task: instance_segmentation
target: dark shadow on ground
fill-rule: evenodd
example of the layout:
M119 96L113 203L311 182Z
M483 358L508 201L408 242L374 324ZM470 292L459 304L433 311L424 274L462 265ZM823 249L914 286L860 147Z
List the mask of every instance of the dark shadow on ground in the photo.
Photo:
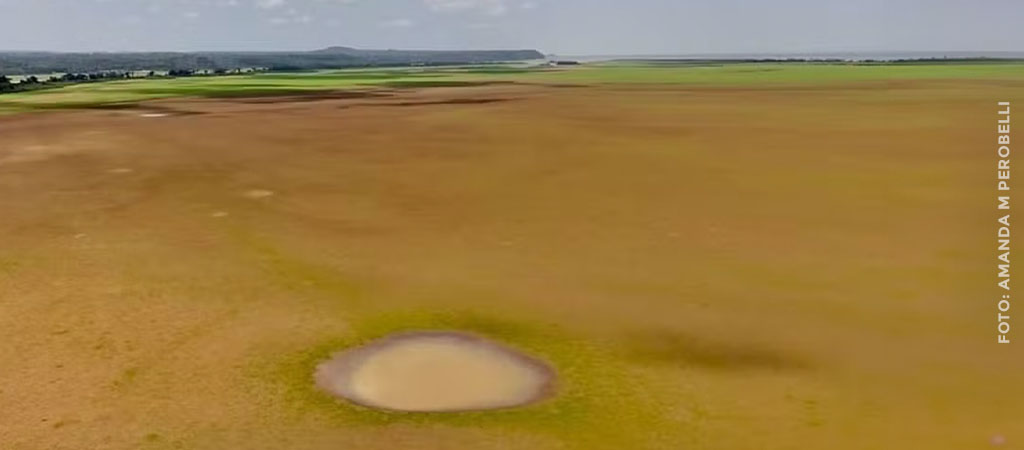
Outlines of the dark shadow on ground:
M259 93L253 92L230 96L235 103L254 104L265 104L311 102L327 100L378 98L391 97L393 93L381 90L336 90L334 91L305 91L299 92L293 91L263 92Z
M518 98L466 98L462 99L451 99L435 100L413 101L390 102L374 103L362 103L350 105L344 105L339 108L344 109L354 107L409 107L422 106L445 105L472 105L497 103L518 100Z
M518 84L511 81L464 81L442 80L405 80L401 81L395 81L382 83L383 86L394 88L407 88L430 87L469 87L480 86L507 85Z
M713 339L671 331L644 331L629 334L624 338L626 352L629 357L643 363L654 365L688 366L719 370L794 370L805 369L810 366L802 359L759 344L755 342L748 342L741 344L717 341Z
M81 107L87 109L100 110L123 111L131 112L141 114L158 114L169 117L178 116L186 116L207 114L204 112L184 110L152 105L146 105L135 103L112 103L108 104L85 105Z

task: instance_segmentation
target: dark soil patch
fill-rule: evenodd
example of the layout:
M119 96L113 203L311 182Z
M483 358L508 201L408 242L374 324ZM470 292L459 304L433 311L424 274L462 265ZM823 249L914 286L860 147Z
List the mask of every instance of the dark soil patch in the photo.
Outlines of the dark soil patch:
M583 88L590 87L587 85L579 84L557 83L552 84L544 84L541 86L552 88Z
M408 88L431 87L473 87L499 85L508 85L517 84L516 82L508 81L463 81L441 80L403 80L383 83L383 85L394 88Z
M335 91L313 91L297 92L293 91L277 92L247 93L247 95L240 95L231 101L238 103L251 104L271 104L305 102L312 102L328 100L360 99L369 98L381 98L393 96L390 92L378 90L337 90Z
M437 100L409 101L382 103L363 103L355 105L346 105L340 107L343 109L354 106L361 107L408 107L423 106L446 105L468 105L489 104L519 100L519 98L468 98L464 99L449 99Z
M207 113L196 111L182 110L160 106L148 105L143 105L136 103L115 103L111 104L107 104L87 105L82 108L89 109L101 110L122 111L131 112L139 114L157 114L167 117L184 116L201 115Z
M799 358L785 354L773 348L767 348L756 343L740 344L712 340L702 337L674 332L662 332L646 331L627 336L627 350L631 358L643 361L649 364L660 364L688 366L722 370L795 370L808 368L808 364Z

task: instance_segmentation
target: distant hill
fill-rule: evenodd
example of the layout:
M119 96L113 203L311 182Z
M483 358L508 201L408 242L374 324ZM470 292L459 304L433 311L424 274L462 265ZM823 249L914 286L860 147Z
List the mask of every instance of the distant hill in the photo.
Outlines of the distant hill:
M426 50L368 50L337 46L318 50L301 52L146 52L104 53L4 52L0 52L0 74L11 75L52 73L56 72L73 73L90 73L107 71L232 69L239 68L266 68L272 70L302 70L370 66L437 65L472 64L542 59L544 55L535 50L436 51Z

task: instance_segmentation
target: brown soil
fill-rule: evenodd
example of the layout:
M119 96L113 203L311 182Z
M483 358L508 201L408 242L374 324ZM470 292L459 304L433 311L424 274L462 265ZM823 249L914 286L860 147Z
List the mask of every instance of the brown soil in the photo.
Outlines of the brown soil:
M661 448L740 450L906 448L948 449L983 448L997 434L1010 446L1022 442L1022 346L998 347L995 341L994 260L995 104L1002 99L1024 104L1024 90L994 82L943 80L867 87L863 84L800 88L591 87L571 89L505 85L404 90L385 98L319 98L315 101L164 100L140 106L196 113L147 119L127 110L68 111L0 117L0 447L6 449L347 448L401 450L566 448L556 437L497 426L477 428L422 423L388 426L341 423L328 411L296 403L277 368L347 333L354 307L364 311L465 310L558 324L570 335L600 347L646 386L675 430L686 430L687 439ZM355 107L354 103L438 102L415 107ZM451 99L513 98L517 101L452 104Z

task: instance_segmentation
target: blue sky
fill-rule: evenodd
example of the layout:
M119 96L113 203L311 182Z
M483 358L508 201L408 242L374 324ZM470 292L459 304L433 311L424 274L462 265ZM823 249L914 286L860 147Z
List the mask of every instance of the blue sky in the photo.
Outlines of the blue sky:
M930 51L1024 51L1024 0L441 0L0 0L0 50L102 51L147 50L304 50L340 45L368 48L471 49L494 48L535 48L546 52L566 54L743 53L925 50Z

